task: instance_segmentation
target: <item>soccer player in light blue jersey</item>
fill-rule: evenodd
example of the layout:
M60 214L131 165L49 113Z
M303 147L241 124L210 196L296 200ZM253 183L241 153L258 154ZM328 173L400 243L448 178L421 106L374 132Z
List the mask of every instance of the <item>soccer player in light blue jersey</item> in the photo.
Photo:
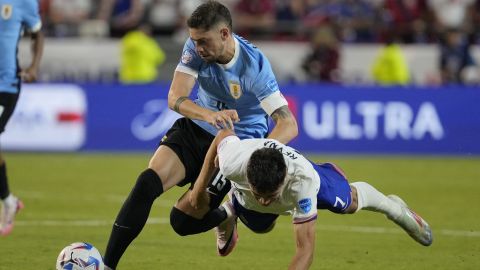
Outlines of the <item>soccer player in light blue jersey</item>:
M15 108L18 99L22 81L31 82L36 80L41 57L43 52L43 35L40 30L42 25L38 9L38 0L0 0L0 134L4 131L5 127ZM2 206L0 216L0 235L4 236L9 234L13 228L15 215L23 207L23 203L16 197L10 193L7 178L5 162L0 151L0 198L2 201ZM30 66L24 70L20 69L17 58L18 44L23 32L30 34L32 38L32 61Z
M140 174L135 185L116 218L104 257L106 269L115 269L125 250L141 231L147 219L154 200L175 185L182 186L194 183L201 169L205 155L219 128L226 127L233 127L241 138L273 138L286 144L298 134L297 123L280 91L268 59L256 47L240 37L232 33L232 21L229 9L215 1L209 1L197 7L187 22L190 37L185 44L180 61L175 71L168 96L169 107L184 116L175 122L162 140L145 171ZM173 228L180 236L205 231L208 224L204 224L205 216L209 214L209 209L195 209L188 202L190 190L177 201L170 214L170 221ZM215 173L209 187L210 209L216 209L232 186L221 174ZM190 99L193 88L198 82L198 93L196 98ZM275 125L269 134L268 117L272 118Z

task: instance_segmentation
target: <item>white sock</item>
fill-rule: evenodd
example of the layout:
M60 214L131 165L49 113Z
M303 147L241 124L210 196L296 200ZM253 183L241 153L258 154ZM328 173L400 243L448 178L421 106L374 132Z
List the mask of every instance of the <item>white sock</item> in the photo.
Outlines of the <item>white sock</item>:
M227 214L227 218L233 216L234 214L232 210L232 209L227 205L231 203L227 201L225 202L220 206L225 210L225 211Z
M401 216L402 212L401 206L387 197L382 193L369 184L365 182L356 182L350 184L355 187L357 191L358 206L357 211L363 209L371 211L379 212L384 214L391 219L396 219Z
M11 192L4 200L3 202L8 205L11 205L15 203L15 198L12 194Z

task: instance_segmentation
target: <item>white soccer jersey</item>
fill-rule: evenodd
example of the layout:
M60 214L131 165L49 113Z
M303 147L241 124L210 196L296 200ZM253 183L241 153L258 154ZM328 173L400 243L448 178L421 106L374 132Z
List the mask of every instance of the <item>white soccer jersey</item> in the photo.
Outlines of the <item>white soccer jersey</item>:
M228 136L221 141L217 148L218 153L220 170L227 179L231 180L235 196L240 204L244 207L248 209L263 213L268 213L284 215L293 215L293 223L302 223L316 218L317 214L317 196L320 186L320 177L313 167L311 163L294 149L279 142L273 139L249 139L241 140L236 136ZM261 205L255 198L249 186L246 175L246 171L249 158L254 151L261 148L274 148L281 152L284 156L287 168L287 175L279 198L267 206Z

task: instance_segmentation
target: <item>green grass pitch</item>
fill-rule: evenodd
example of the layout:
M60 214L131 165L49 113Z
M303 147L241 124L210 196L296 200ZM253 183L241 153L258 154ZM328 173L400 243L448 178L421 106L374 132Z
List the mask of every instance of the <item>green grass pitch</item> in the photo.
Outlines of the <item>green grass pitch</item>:
M416 243L395 225L379 214L363 211L354 215L344 216L320 210L317 222L315 259L311 269L367 269L371 270L398 269L480 269L480 158L443 157L337 156L310 156L317 161L333 161L343 168L351 181L367 181L386 194L394 193L399 195L431 224L434 234L434 244L427 248ZM17 224L11 236L0 238L0 269L45 270L54 269L56 257L61 249L71 242L84 241L92 243L103 253L116 214L138 175L147 165L150 154L45 154L5 153L12 192L23 199L26 208L17 216ZM233 253L224 259L216 255L214 231L199 235L186 237L177 236L170 227L168 220L169 210L185 188L173 188L156 201L151 211L149 223L127 251L118 268L131 270L156 269L286 269L294 251L294 239L290 217L281 217L272 233L259 235L249 232L244 225L239 225L239 242Z

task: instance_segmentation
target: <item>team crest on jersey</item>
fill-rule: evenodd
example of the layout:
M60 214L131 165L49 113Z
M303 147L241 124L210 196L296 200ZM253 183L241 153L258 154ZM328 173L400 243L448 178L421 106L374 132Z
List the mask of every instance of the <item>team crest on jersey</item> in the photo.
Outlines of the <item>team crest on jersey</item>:
M11 18L12 13L13 9L12 5L4 4L1 8L1 17L5 20L7 20Z
M191 62L193 58L192 53L191 54L190 50L185 50L182 55L181 60L181 61L183 64L187 64Z
M310 198L306 198L299 201L298 204L300 208L304 213L308 213L311 209L312 205L311 199Z
M238 99L242 96L242 91L239 82L231 81L229 82L230 92L233 98Z

